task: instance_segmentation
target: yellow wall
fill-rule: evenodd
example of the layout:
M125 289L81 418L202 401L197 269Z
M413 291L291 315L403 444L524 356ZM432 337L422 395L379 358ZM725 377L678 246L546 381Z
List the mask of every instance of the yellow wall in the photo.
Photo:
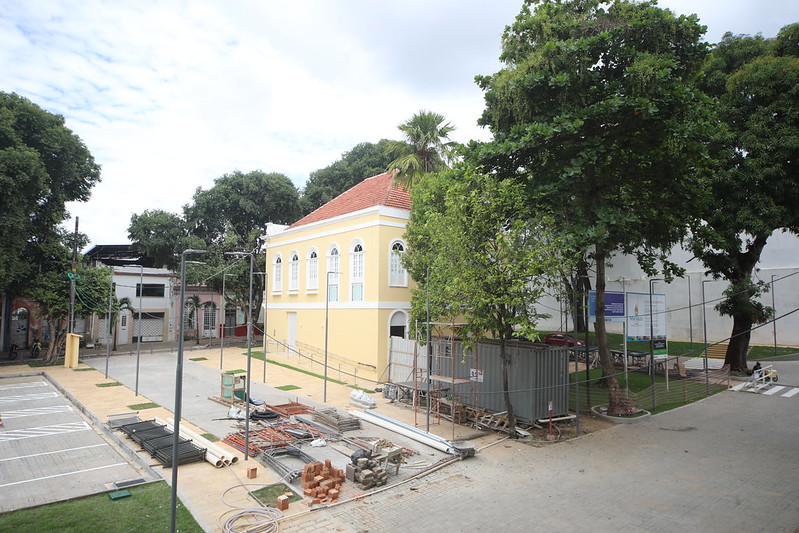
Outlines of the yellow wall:
M389 327L392 314L400 308L410 316L410 277L406 287L389 287L389 269L391 244L399 238L407 249L407 243L402 239L409 211L394 209L374 208L353 216L347 216L282 232L269 238L265 268L269 275L269 288L267 296L267 333L282 341L289 342L289 313L296 313L296 341L323 351L325 344L326 273L328 249L333 242L337 245L339 252L339 301L328 301L328 353L359 363L359 376L368 374L372 379L381 380L387 363ZM363 301L352 302L350 292L351 248L356 239L362 244L364 251ZM318 256L318 289L309 289L307 283L307 253L314 246ZM299 258L299 281L297 290L289 290L291 254L296 251ZM282 277L281 290L274 290L275 258L279 255L282 260Z

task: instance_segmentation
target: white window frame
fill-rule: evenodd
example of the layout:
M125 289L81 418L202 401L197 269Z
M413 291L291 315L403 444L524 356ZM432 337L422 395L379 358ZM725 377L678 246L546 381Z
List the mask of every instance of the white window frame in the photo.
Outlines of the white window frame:
M406 250L406 244L401 240L397 239L392 241L389 248L389 286L396 287L408 287L408 278L407 271L402 263L402 256ZM394 249L398 246L403 249L399 252Z
M350 250L350 301L355 302L359 302L364 301L365 258L365 250L362 241L359 239L354 241Z
M299 255L296 251L292 251L289 266L289 283L288 287L289 291L299 291L299 280L300 276L299 271L300 268Z
M280 254L276 254L273 264L272 289L273 292L282 292L282 259Z
M336 272L336 273L340 272L340 253L339 248L336 244L332 244L328 250L327 259L326 284L328 288L328 292L327 299L332 302L337 302L339 298L339 293L338 289L339 283L339 275L337 274L328 275L327 273Z
M315 248L311 248L308 253L307 261L306 284L306 290L317 290L319 277L318 274L318 253Z

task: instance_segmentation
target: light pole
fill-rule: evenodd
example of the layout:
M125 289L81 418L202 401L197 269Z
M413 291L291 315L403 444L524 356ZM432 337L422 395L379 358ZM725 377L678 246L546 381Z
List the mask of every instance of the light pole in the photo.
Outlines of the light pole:
M140 271L139 296L139 304L137 326L137 349L136 368L135 391L135 396L138 396L138 390L140 367L140 357L141 335L142 304L143 292L143 265L139 265Z
M425 285L426 293L426 351L427 359L426 364L427 368L426 391L426 431L430 433L430 386L432 351L431 353L430 316L430 293L429 280L430 268L428 265L426 272L426 281Z
M703 330L704 352L704 367L706 379L706 394L709 395L709 376L708 353L707 331L705 303L705 283L717 281L718 280L702 280L701 283L702 308Z
M328 271L326 274L326 291L325 314L325 342L324 367L323 402L326 402L328 367L328 337L329 315L330 285L330 274L336 275L340 274L335 271Z
M241 257L245 256L249 256L250 260L249 279L249 292L247 322L247 370L245 400L245 452L244 450L245 461L247 461L249 456L249 433L250 411L251 383L251 366L252 344L252 316L254 256L253 252L225 252L225 255L237 256Z
M173 435L172 464L172 483L170 527L171 533L176 533L177 487L178 483L179 439L179 429L181 417L182 397L183 359L185 299L185 276L186 254L206 253L204 250L186 249L181 255L181 267L179 309L179 332L176 371L175 398Z
M268 272L254 272L256 274L264 276L262 296L262 300L264 308L264 326L262 331L264 340L263 345L263 382L266 383L267 365L266 334L267 310L267 296Z
M654 333L653 310L653 283L657 281L663 281L663 278L653 278L649 280L649 297L650 331L650 369L652 393L653 409L654 410L656 406L655 377L654 372ZM665 369L666 374L669 372Z
M226 290L225 285L226 277L235 275L231 273L224 273L223 276L222 297L221 300L221 321L220 319L221 326L220 349L220 371L223 367L223 354L225 333L226 323Z
M105 373L105 378L108 379L109 362L111 349L112 335L113 337L112 328L112 299L114 286L113 277L113 266L111 269L111 278L109 286L108 309L108 319L107 324L108 336L106 339L106 350Z
M772 320L773 329L774 347L774 357L778 356L777 355L777 337L776 318L777 314L776 313L775 297L774 286L774 281L775 275L771 274L771 287L772 311L773 315Z

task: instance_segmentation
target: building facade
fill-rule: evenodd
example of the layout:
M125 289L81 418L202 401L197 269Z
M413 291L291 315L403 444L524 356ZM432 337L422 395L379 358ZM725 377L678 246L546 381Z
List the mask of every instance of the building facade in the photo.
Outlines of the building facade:
M376 380L382 379L387 367L390 336L407 337L411 282L401 260L408 247L403 237L410 213L410 199L407 191L395 185L393 173L384 173L365 180L285 229L269 236L265 270L268 274L265 312L267 333L288 351L305 350L318 354L325 351L336 360L354 365L362 374Z

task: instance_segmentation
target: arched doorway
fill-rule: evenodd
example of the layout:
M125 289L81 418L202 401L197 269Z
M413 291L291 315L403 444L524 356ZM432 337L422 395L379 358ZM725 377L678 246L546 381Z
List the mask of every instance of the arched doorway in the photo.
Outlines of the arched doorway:
M13 310L11 314L11 342L16 344L20 349L24 349L28 347L29 310L25 308L21 307Z
M398 310L393 313L390 319L390 337L397 337L406 338L407 326L407 315L403 310Z

